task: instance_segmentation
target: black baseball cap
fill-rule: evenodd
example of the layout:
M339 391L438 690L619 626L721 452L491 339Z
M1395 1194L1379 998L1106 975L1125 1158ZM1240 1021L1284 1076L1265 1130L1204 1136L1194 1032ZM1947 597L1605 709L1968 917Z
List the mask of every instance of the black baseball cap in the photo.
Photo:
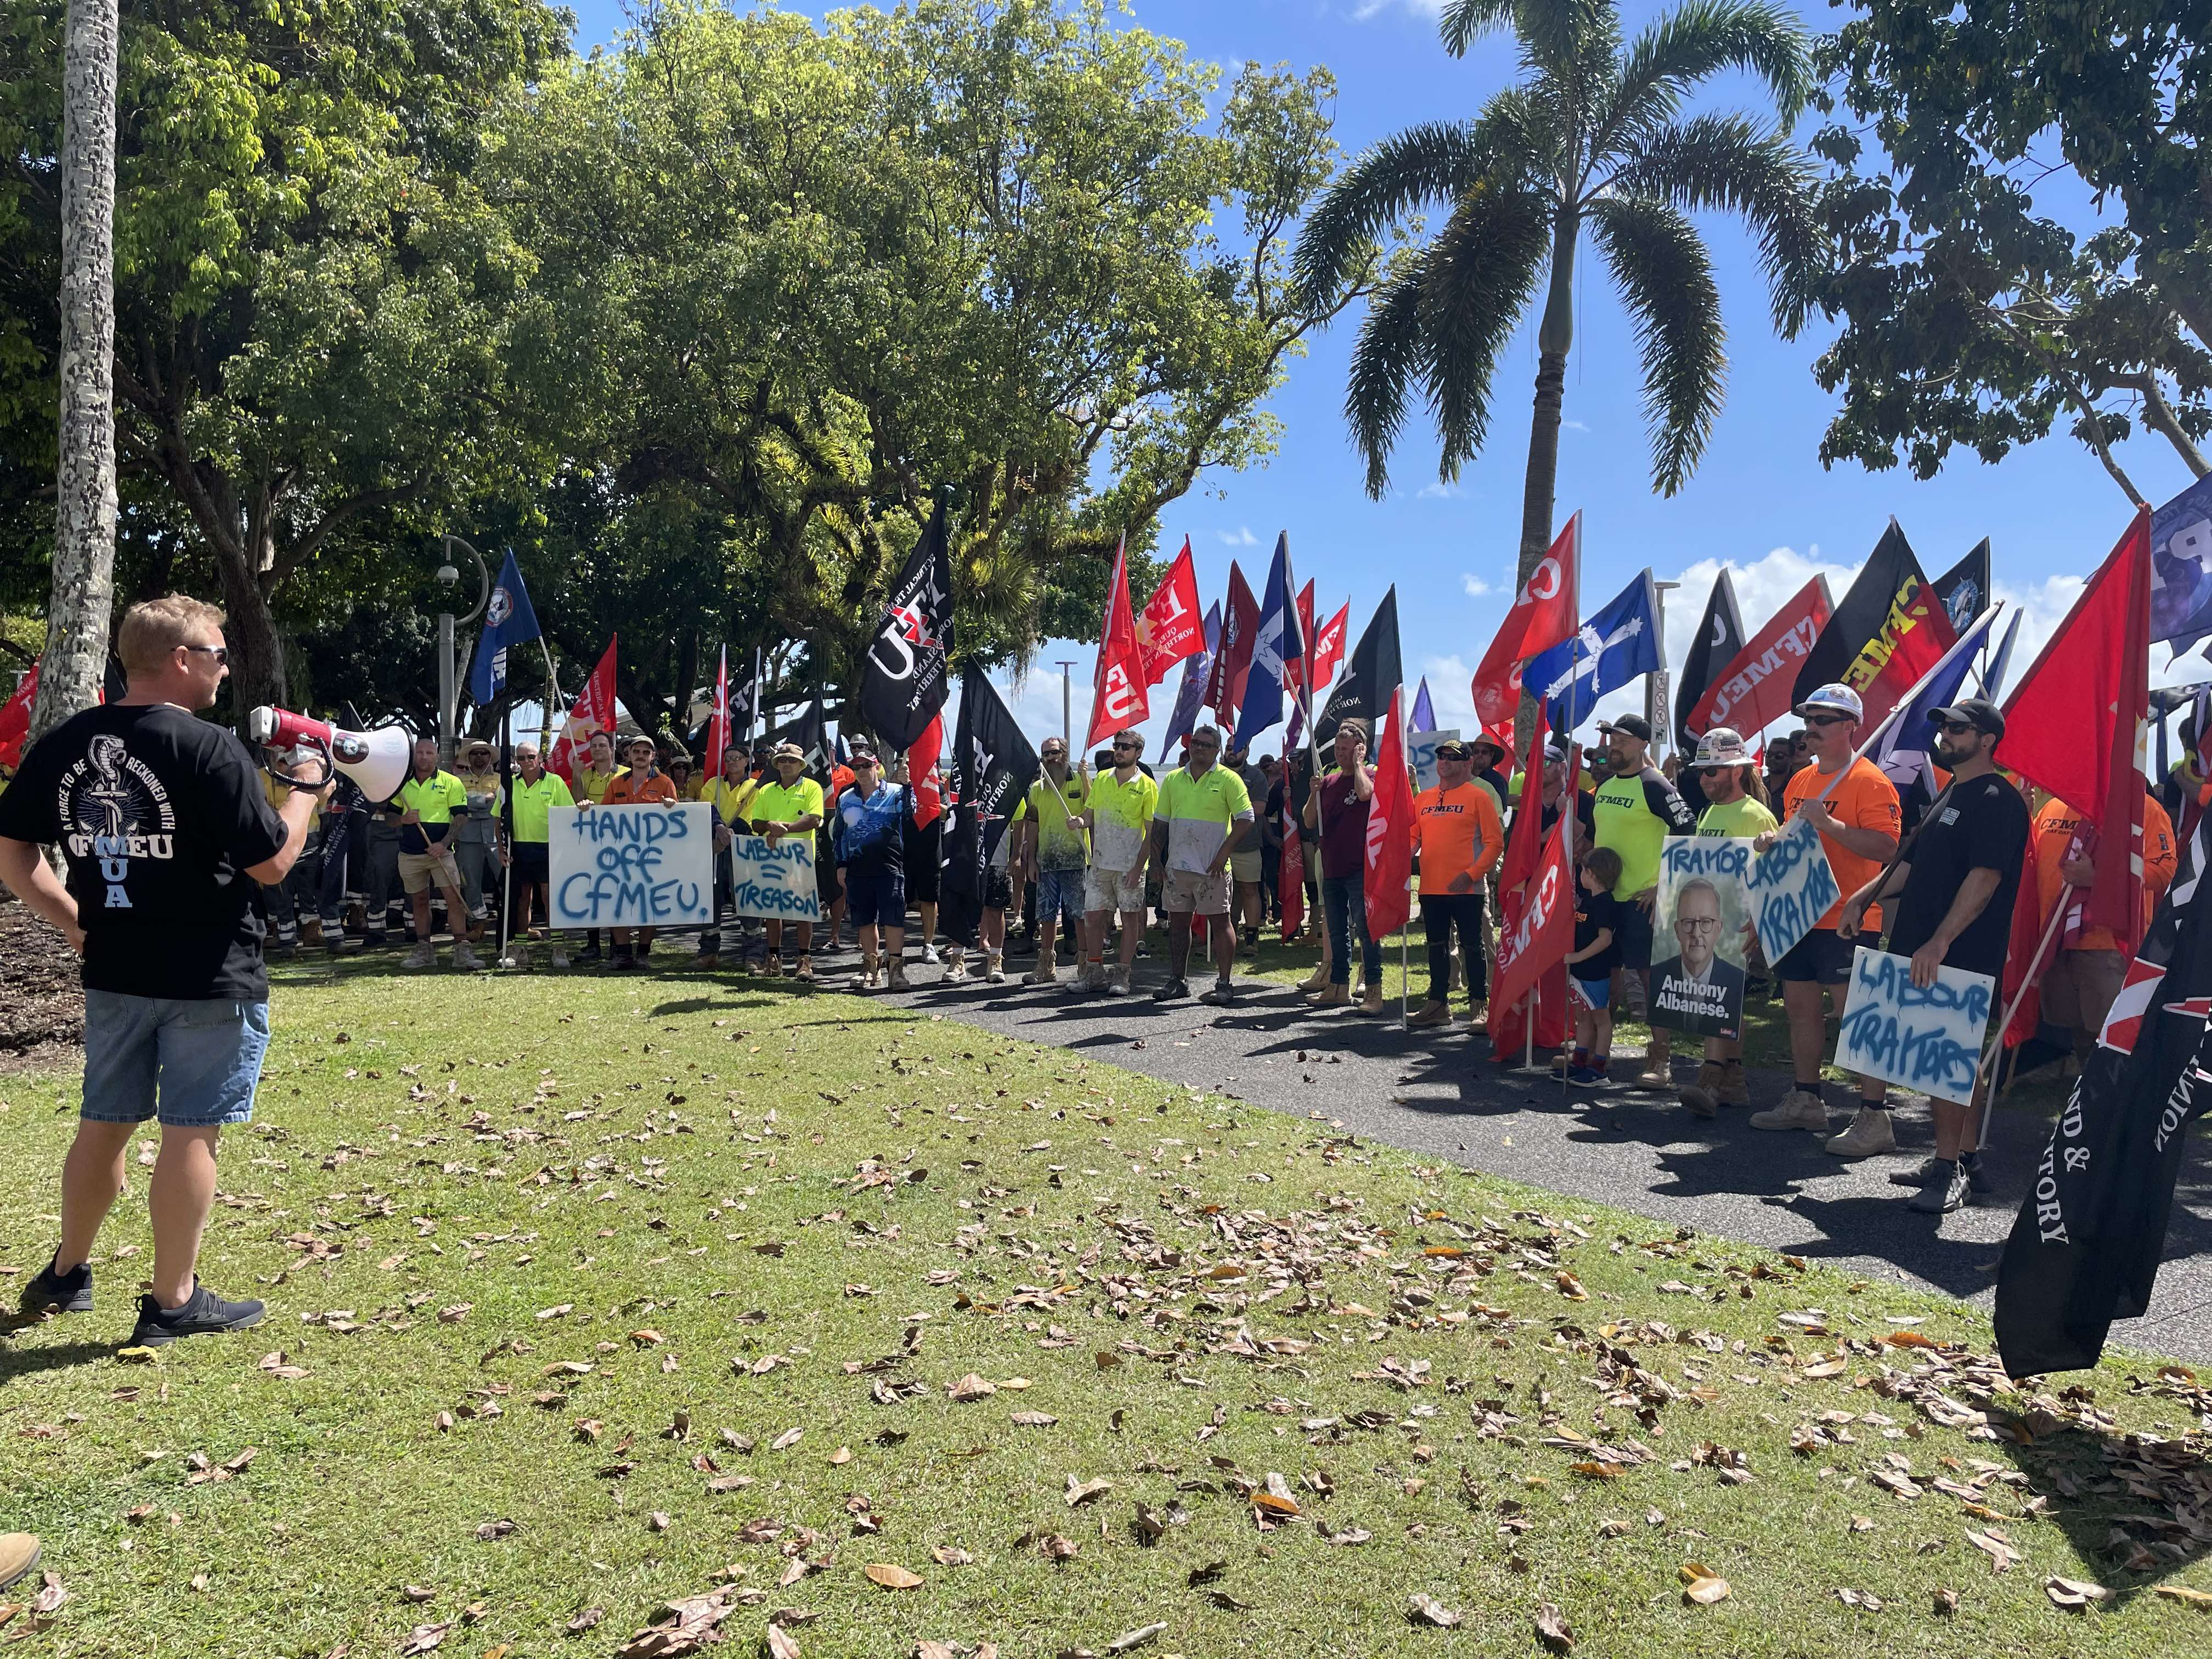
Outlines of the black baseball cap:
M1611 721L1601 722L1597 728L1601 734L1619 731L1646 743L1652 739L1651 725L1642 715L1629 714Z
M2003 714L1993 703L1984 699L1964 699L1958 704L1933 710L1928 717L1931 724L1966 723L1985 734L2002 738L2007 726Z

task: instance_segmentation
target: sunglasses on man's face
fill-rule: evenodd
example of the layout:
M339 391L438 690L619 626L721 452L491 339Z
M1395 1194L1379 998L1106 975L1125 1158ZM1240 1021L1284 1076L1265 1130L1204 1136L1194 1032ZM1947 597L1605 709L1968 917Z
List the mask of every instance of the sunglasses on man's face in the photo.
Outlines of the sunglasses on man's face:
M1940 730L1947 736L1960 736L1978 733L1979 728L1971 722L1959 721L1946 721L1941 723Z
M1817 727L1825 727L1848 722L1850 717L1838 714L1815 714L1804 716L1808 726Z
M227 647L209 647L199 645L187 644L182 647L189 652L212 656L218 665L227 665L228 653Z

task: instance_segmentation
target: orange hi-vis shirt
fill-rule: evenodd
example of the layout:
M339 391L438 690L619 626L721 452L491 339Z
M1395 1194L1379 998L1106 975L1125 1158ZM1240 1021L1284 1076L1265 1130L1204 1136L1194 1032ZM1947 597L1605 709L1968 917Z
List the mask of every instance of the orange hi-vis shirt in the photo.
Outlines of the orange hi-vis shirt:
M2040 917L2046 923L2065 884L2061 867L2083 822L2080 814L2064 800L2052 797L2037 811L2032 823ZM2171 817L2155 797L2147 794L2142 836L2142 926L2147 928L2157 905L2172 880L2178 860ZM2117 951L2122 948L2107 927L2089 928L2067 949Z
M648 776L633 771L624 771L609 783L602 802L608 805L645 803L677 804L678 797L673 781L666 775L656 772Z
M1502 856L1504 839L1500 814L1488 787L1474 780L1448 790L1440 784L1416 796L1411 835L1413 850L1419 857L1419 892L1425 896L1474 892Z
M1875 763L1861 757L1853 760L1840 775L1822 773L1816 763L1808 763L1790 777L1784 789L1784 820L1797 815L1804 804L1818 796L1833 781L1824 803L1828 811L1844 826L1879 831L1895 838L1901 833L1901 808L1896 788ZM1844 901L1879 873L1887 860L1865 858L1850 851L1826 833L1820 837L1843 896L1814 926L1829 929L1838 926ZM1881 928L1881 908L1869 905L1859 930L1863 938L1877 938Z

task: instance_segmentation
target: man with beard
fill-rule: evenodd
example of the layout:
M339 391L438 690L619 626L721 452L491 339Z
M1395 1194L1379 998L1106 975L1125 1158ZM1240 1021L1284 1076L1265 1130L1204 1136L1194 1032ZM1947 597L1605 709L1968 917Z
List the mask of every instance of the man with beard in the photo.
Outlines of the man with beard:
M1611 1005L1620 1011L1627 975L1640 981L1648 1006L1651 993L1652 916L1664 839L1694 835L1697 821L1676 789L1649 757L1652 728L1641 715L1627 714L1598 726L1605 739L1610 774L1600 783L1593 801L1595 845L1615 850L1622 860L1622 872L1613 896L1620 908L1616 944L1620 957ZM1665 1027L1650 1027L1644 1066L1638 1079L1638 1088L1672 1088L1670 1036Z
M1992 754L2006 727L2003 714L1990 702L1971 698L1929 716L1940 731L1936 759L1952 773L1952 781L1887 878L1869 881L1846 899L1836 931L1846 940L1854 938L1869 906L1893 900L1889 941L1891 953L1911 957L1911 982L1923 989L1935 983L1939 965L1989 975L2001 981L2029 826L2028 808L2017 790L1997 769ZM1913 1211L1943 1214L1971 1201L1980 1182L1979 1147L1971 1145L1989 1079L1978 1078L1972 1103L1931 1098L1936 1139L1936 1155L1920 1173L1920 1190L1907 1203Z

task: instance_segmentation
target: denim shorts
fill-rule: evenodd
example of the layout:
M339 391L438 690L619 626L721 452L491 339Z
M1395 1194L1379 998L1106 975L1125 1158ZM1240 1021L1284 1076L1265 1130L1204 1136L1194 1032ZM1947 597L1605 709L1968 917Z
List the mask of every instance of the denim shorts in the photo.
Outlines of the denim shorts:
M93 989L86 991L86 1064L81 1116L94 1122L141 1123L157 1116L164 1126L200 1127L248 1122L270 1033L267 1002L152 999Z
M1071 869L1040 869L1036 878L1036 908L1039 925L1052 921L1057 926L1057 919L1064 915L1079 915L1083 911L1086 870L1080 867Z

